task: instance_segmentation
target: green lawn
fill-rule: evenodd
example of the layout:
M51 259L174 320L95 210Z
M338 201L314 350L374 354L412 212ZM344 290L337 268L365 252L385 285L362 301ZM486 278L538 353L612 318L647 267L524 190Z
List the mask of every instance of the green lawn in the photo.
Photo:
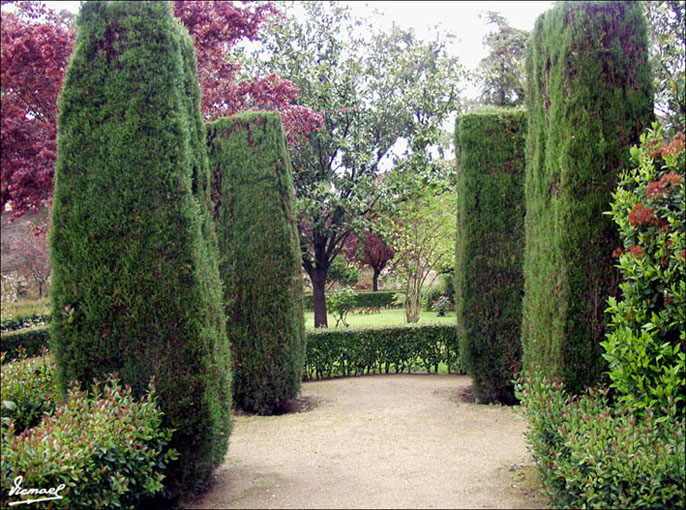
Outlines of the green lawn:
M405 314L404 309L386 309L374 314L369 314L349 313L346 319L347 323L352 327L400 325L405 324ZM454 312L449 312L443 317L437 317L437 312L429 312L421 311L419 324L431 322L454 324L456 319ZM305 311L305 325L307 329L314 329L314 312L310 311ZM329 328L334 328L337 319L329 312L328 319ZM339 324L339 328L344 327Z

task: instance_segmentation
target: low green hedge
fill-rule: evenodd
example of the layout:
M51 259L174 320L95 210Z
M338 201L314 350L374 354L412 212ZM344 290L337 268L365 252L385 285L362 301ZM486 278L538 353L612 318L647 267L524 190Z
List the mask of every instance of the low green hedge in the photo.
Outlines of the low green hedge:
M19 357L20 349L25 352L27 356L32 356L39 355L44 347L48 348L50 335L48 326L40 326L5 332L0 335L0 352L6 353L5 360L9 361Z
M4 508L10 503L38 497L28 493L22 495L10 494L10 490L18 485L23 489L51 489L63 498L51 503L59 508L134 508L153 497L163 488L164 470L166 464L178 455L167 448L172 432L161 428L162 413L157 405L153 386L142 400L134 400L129 387L124 388L111 376L103 383L97 383L90 394L76 385L70 387L65 403L56 408L52 416L44 416L41 423L18 434L12 421L2 431L2 457L0 480L3 490L0 496L0 505Z
M0 319L0 331L4 333L5 332L28 328L30 327L43 326L50 321L51 315L49 314L42 314L36 313L31 315L6 318Z
M402 307L403 301L403 294L395 291L377 291L359 292L358 290L355 294L355 308L385 308ZM314 307L313 304L313 296L310 292L303 295L304 310L308 311L312 311Z
M454 325L438 324L411 325L376 328L318 329L307 333L305 376L311 379L343 375L348 376L369 373L410 372L418 370L437 371L440 363L447 364L449 372L460 372L456 338Z
M608 402L608 389L589 389L582 396L574 397L568 395L561 381L551 381L543 376L540 369L534 369L530 375L519 379L516 385L516 392L530 424L527 440L553 505L558 508L684 508L686 501L684 487L686 456L684 449L684 422L676 417L673 405L668 415L657 418L649 407L643 416L638 417L629 409L614 407Z

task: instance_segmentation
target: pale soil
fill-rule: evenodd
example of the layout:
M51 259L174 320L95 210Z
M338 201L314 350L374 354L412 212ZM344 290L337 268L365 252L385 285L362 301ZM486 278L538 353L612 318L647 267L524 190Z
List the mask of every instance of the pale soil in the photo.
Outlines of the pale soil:
M225 464L217 470L215 480L206 494L188 504L186 508L547 508L535 488L522 489L521 475L532 462L525 446L526 421L508 407L476 405L462 398L471 382L467 376L402 374L337 379L304 383L300 400L308 407L302 412L271 417L237 416Z

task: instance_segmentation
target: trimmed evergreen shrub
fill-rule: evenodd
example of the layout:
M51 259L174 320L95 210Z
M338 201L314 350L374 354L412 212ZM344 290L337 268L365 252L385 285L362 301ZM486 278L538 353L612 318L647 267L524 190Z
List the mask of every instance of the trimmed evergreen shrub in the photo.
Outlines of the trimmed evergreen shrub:
M521 303L523 288L522 260L524 245L523 227L524 221L524 135L526 127L526 113L520 109L486 108L460 116L456 134L459 140L461 168L457 186L457 216L458 228L455 271L456 305L461 360L474 382L475 398L482 403L499 402L507 404L514 403L513 377L521 368Z
M4 333L9 331L13 331L33 327L42 327L50 321L51 315L49 314L39 314L37 313L32 315L12 317L7 319L3 318L0 322L0 332Z
M234 403L241 409L262 414L271 414L280 410L288 400L296 396L300 387L305 345L302 297L301 255L294 211L294 192L285 143L285 134L278 113L260 113L252 112L218 120L207 125L213 200L221 258L220 270L224 284L227 330L231 339L234 367Z
M9 361L19 357L20 351L22 351L29 356L34 356L40 354L43 348L49 347L50 335L48 326L40 326L5 332L0 335L0 352L5 353L5 359Z
M637 142L642 129L651 122L653 95L648 61L646 24L639 4L631 2L561 2L538 18L527 48L527 95L528 125L526 181L526 242L524 259L525 293L523 301L522 343L524 365L540 362L549 375L562 375L567 390L577 393L595 382L606 368L600 347L608 326L604 311L608 297L617 295L618 275L611 254L619 242L616 228L604 212L608 210L618 173L628 163L628 146Z
M142 396L154 376L164 417L162 425L175 429L171 444L181 455L166 471L168 496L184 495L207 485L212 469L224 460L230 429L230 360L223 316L221 283L209 209L209 179L191 37L172 15L166 2L85 2L77 19L78 35L59 100L58 147L50 240L52 267L52 345L62 392L66 392L67 380L80 380L87 389L93 379L117 371L124 383L132 386L134 396Z
M410 372L418 370L437 371L440 363L446 364L449 372L463 373L460 366L454 326L442 324L425 324L371 328L351 328L343 330L319 329L307 332L306 374L309 379L343 375L348 376L369 373Z

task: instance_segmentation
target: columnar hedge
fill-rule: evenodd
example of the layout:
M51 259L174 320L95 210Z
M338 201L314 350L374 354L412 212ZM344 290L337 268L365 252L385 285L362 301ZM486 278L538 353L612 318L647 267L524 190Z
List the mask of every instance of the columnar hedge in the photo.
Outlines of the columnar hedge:
M221 255L220 270L224 284L227 328L232 344L234 367L234 402L240 408L262 414L273 414L299 392L305 347L302 295L301 257L294 208L294 192L285 143L285 134L278 113L258 113L252 112L218 120L207 125L212 187L219 244Z
M475 395L479 402L500 402L510 404L514 402L513 380L521 365L521 303L523 288L522 262L524 245L524 137L526 126L526 113L520 109L505 109L487 108L459 117L456 135L460 149L460 173L457 186L458 192L457 212L458 228L456 251L455 279L458 332L461 360L474 381Z
M595 382L605 369L599 342L605 338L607 320L604 313L608 297L617 295L618 275L611 254L619 242L616 229L607 214L618 171L628 163L628 146L637 142L641 130L648 125L652 114L652 90L648 62L646 24L639 4L632 2L563 2L538 17L527 48L527 107L529 116L527 141L525 247L524 265L525 285L522 332L525 366L540 362L550 376L562 376L566 388L575 393Z
M181 457L167 469L167 486L173 496L203 487L226 452L231 425L230 355L223 317L221 284L217 264L217 249L209 212L209 180L192 39L171 13L166 2L90 2L83 5L77 21L78 35L59 101L58 148L50 241L52 264L52 347L57 363L59 384L65 393L68 380L79 380L86 386L114 371L140 396L146 392L150 378L154 377L166 425L175 428L172 444Z

